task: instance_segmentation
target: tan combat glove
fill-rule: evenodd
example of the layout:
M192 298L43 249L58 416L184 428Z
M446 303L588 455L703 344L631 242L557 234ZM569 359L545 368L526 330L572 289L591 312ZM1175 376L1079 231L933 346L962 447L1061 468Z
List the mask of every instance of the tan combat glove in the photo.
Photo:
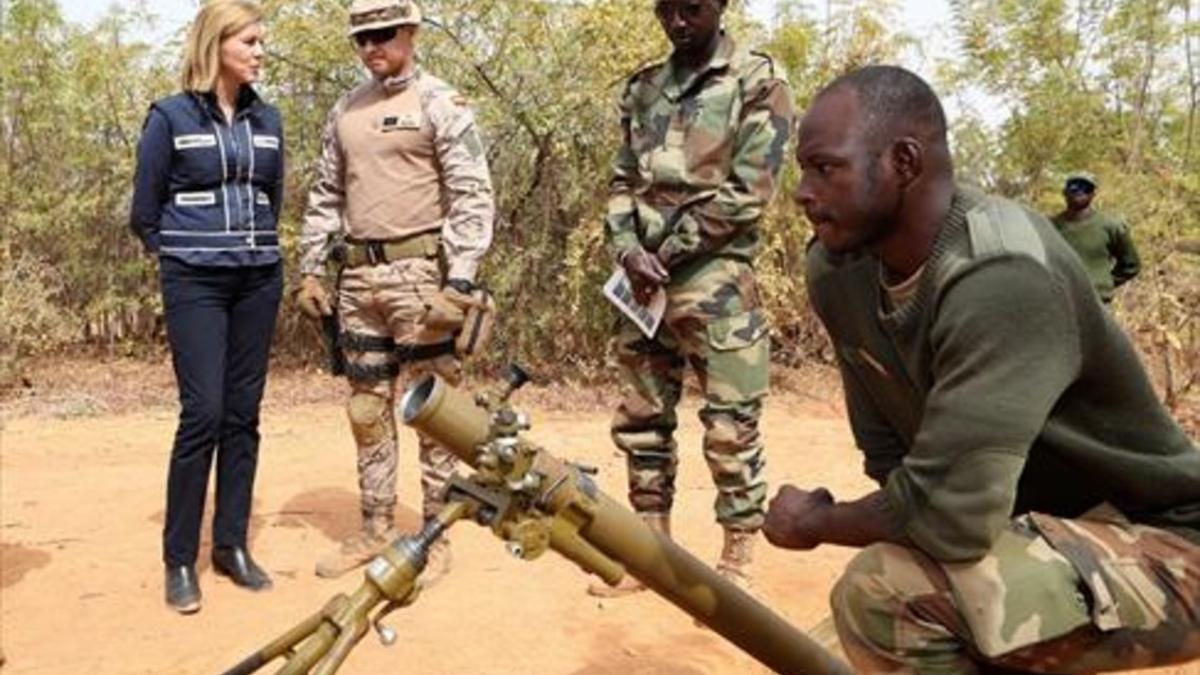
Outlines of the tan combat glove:
M426 311L421 320L422 325L430 329L452 333L456 335L456 353L462 357L472 356L482 351L489 339L494 323L495 304L489 292L483 289L474 287L467 282L452 280L427 302Z
M302 313L313 319L319 319L323 316L331 316L333 312L329 297L319 278L313 275L304 275L301 279L301 284L296 296L296 301Z

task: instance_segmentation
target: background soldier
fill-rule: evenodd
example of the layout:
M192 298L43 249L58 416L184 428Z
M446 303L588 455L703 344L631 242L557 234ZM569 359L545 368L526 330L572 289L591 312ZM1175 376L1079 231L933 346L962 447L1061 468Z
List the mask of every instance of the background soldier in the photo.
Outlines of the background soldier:
M414 60L414 41L422 16L416 4L407 0L355 0L350 10L350 34L373 78L349 92L332 109L324 133L324 146L303 227L300 306L310 316L329 315L333 309L319 279L337 234L344 236L344 245L337 246L340 269L336 301L342 324L340 342L345 351L352 392L347 410L357 447L362 509L362 530L317 564L316 574L332 578L369 560L390 539L396 495L397 439L393 408L396 388L430 371L438 373L452 383L460 380L460 368L454 354L453 334L472 302L471 293L479 261L491 243L494 206L483 146L465 99L442 81L422 71ZM439 511L441 489L455 465L452 455L423 438L419 440L425 518ZM449 569L448 542L442 541L433 552L425 581L430 582Z
M1116 288L1136 277L1140 271L1140 260L1126 221L1093 208L1092 204L1099 183L1092 174L1080 172L1068 175L1064 188L1065 210L1053 217L1053 223L1082 260L1095 289L1105 303L1111 302Z
M638 72L629 81L620 105L624 141L615 160L606 225L608 244L642 299L663 287L669 299L665 317L657 336L648 340L632 322L624 322L617 336L617 356L627 387L611 428L615 443L627 454L630 502L651 527L668 536L676 470L675 416L685 363L691 363L704 391L704 453L718 490L715 513L726 534L718 569L735 582L746 586L754 534L761 528L766 486L761 474L764 461L758 426L762 400L768 389L769 339L751 263L760 245L758 224L776 189L793 118L792 95L783 75L768 56L739 49L720 27L725 0L658 0L654 10L674 49L669 60ZM592 586L592 593L609 596L642 589L628 575L620 587Z
M798 550L827 543L866 548L851 561L832 593L834 619L843 647L859 672L1097 672L1179 662L1200 655L1200 452L1160 404L1129 340L1099 301L1073 252L1045 219L1011 202L955 187L942 105L924 81L902 68L868 67L838 79L818 96L800 128L797 154L803 175L796 194L820 240L809 249L809 296L837 351L853 434L880 489L856 501L835 503L828 491L784 487L771 504L764 531L771 543Z

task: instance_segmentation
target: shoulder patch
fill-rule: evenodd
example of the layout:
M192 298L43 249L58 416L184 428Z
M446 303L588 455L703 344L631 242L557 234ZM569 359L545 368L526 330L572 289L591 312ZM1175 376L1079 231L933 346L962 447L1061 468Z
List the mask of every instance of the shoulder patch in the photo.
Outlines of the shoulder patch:
M1048 261L1045 246L1031 219L1030 215L1016 204L1007 200L989 197L968 212L967 219L972 255L977 258L1007 253L1018 253L1028 255L1043 265Z
M444 98L451 101L460 96L456 88L449 83L425 71L421 71L414 84L420 93L423 99L430 100Z
M458 91L445 82L424 74L418 81L418 93L421 106L426 111L436 108L440 110L454 110L456 115L459 110L465 110L466 99L460 95ZM461 97L463 103L458 103Z

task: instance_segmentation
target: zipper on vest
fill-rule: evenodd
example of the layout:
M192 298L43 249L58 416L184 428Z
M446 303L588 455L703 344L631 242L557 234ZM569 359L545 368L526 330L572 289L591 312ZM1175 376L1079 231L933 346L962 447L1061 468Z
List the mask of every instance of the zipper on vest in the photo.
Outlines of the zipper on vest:
M237 125L235 121L226 125L230 135L230 140L233 152L234 170L231 186L236 207L236 213L234 219L238 226L237 231L242 231L246 224L246 220L244 216L244 205L241 199L240 190L243 174L243 153L241 145L237 137Z
M222 168L222 199L223 203L226 228L227 234L232 232L228 200L228 182L229 178L226 149L218 122L214 119L212 124L217 137L220 152Z
M251 249L256 248L255 233L256 226L255 217L255 213L257 205L254 193L254 171L255 149L253 142L253 137L252 130L248 117L244 121L244 127L246 131L246 146L248 154L248 161L249 167L246 181L249 210L249 219L250 233L248 239Z

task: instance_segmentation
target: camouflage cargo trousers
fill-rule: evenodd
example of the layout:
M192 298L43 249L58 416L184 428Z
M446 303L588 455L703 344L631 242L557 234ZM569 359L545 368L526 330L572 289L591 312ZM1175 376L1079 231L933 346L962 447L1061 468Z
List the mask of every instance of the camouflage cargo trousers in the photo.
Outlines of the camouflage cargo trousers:
M664 320L655 339L646 338L632 322L624 321L617 335L615 351L625 389L611 427L614 442L627 456L630 504L640 513L667 512L672 508L677 464L677 448L674 436L685 365L691 364L706 399L699 415L704 426L703 451L717 490L715 505L718 523L733 530L756 531L762 526L766 485L762 475L764 459L758 426L762 403L768 389L769 344L767 323L760 310L756 281L749 263L717 257L673 273Z
M348 379L352 390L347 410L358 451L358 474L364 517L383 516L390 522L395 504L398 455L394 408L398 394L402 394L408 385L426 374L436 373L455 385L461 380L461 368L453 352L452 336L428 330L419 324L429 298L441 288L441 272L436 259L411 258L380 265L347 268L342 272L337 301L342 324L341 341L346 354ZM452 454L424 437L419 437L419 456L423 496L422 511L426 519L442 508L441 494L457 462Z
M1200 547L1169 531L1129 523L1120 517L1063 519L1033 513L1014 520L987 556L975 563L938 563L915 549L880 543L858 553L836 585L832 595L834 621L843 648L858 672L939 674L1027 672L1088 673L1166 665L1200 657Z

